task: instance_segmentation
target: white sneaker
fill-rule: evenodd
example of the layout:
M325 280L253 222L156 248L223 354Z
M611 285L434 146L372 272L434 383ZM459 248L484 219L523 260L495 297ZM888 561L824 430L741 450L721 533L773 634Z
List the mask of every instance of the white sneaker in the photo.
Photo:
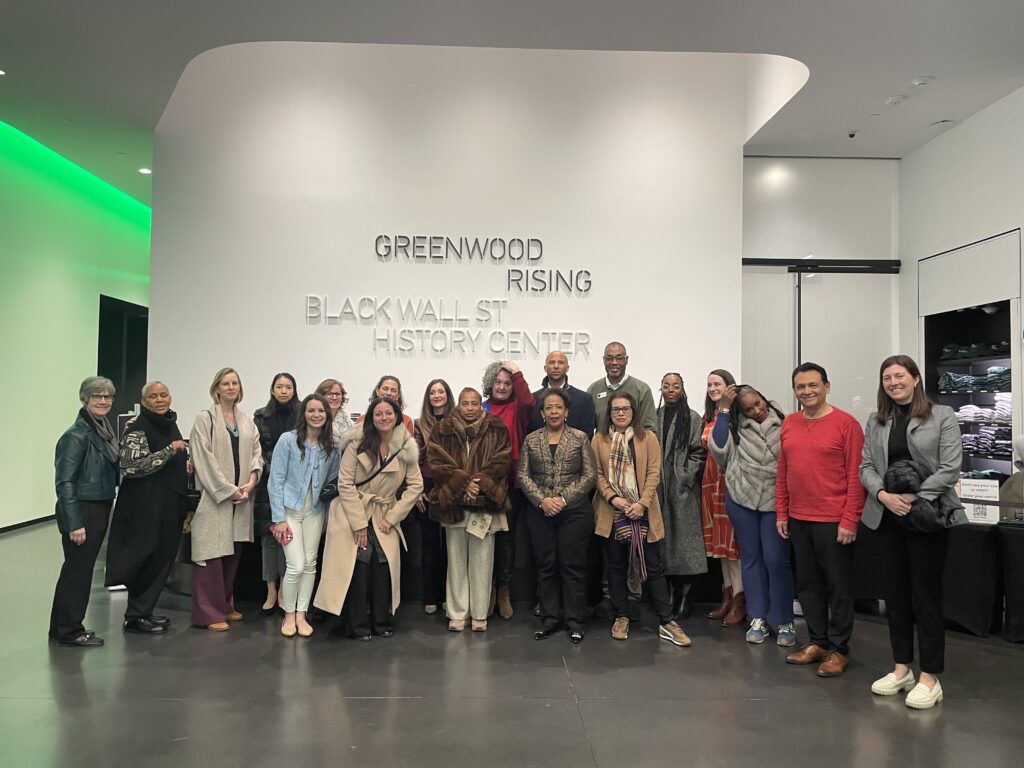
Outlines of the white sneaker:
M932 708L943 700L943 694L940 683L937 679L933 688L929 689L924 683L919 683L910 691L905 700L905 706L916 709L928 709Z
M872 683L871 688L872 693L883 696L887 696L896 695L906 690L912 689L915 685L915 679L912 671L909 671L904 677L900 678L891 672Z

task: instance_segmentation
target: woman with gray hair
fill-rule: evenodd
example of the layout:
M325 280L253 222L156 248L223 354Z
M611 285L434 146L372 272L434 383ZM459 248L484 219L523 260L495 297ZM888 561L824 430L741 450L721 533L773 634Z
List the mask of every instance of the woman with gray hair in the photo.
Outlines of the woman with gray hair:
M123 628L125 632L144 634L161 634L167 631L170 619L152 614L174 562L181 538L188 486L187 446L180 432L168 387L160 381L151 381L142 388L140 413L125 428L120 447L120 466L124 476L115 508L108 545L106 577L106 585L125 584L128 592Z
M115 387L107 377L90 376L81 383L79 395L82 406L73 425L58 440L55 455L56 517L65 559L56 585L51 613L49 637L62 646L87 648L103 646L103 640L84 627L83 621L87 609L94 565L104 538L118 481L118 441L107 417L113 405Z

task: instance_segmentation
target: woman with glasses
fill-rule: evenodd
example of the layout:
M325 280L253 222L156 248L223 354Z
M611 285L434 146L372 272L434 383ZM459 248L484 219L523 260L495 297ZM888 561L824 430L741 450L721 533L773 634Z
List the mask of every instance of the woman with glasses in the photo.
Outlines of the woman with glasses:
M793 605L794 586L789 553L790 543L780 536L776 527L775 489L782 423L785 416L778 406L749 385L729 385L723 392L710 442L710 449L718 464L725 469L726 507L740 546L747 611L752 619L746 635L747 642L757 644L763 643L773 625L777 629L779 645L792 645L795 640Z
M525 511L536 569L541 625L534 635L537 640L548 638L563 626L568 629L570 641L576 645L584 639L583 621L586 607L587 548L594 528L593 510L590 504L590 493L595 481L594 457L589 435L566 425L570 404L569 395L562 389L548 389L541 396L541 406L545 427L526 435L518 465L518 478L521 489L531 504Z
M107 586L125 584L128 593L123 627L125 632L144 634L163 634L171 623L167 617L153 614L178 552L186 509L189 470L186 444L180 432L168 387L160 381L151 381L142 388L140 414L126 425L120 448L120 463L123 477L114 512L108 544L106 578Z
M65 559L55 588L48 636L62 646L87 648L103 646L103 640L84 628L83 622L88 605L93 570L106 530L118 482L118 440L107 417L112 407L115 390L113 383L105 377L91 376L82 381L79 392L81 407L73 424L58 440L55 459L56 517Z
M253 508L254 516L254 534L260 542L262 563L262 576L266 586L266 597L260 610L260 615L266 617L280 611L281 597L278 586L285 576L286 566L284 551L271 530L272 517L268 486L272 458L275 447L282 434L294 429L300 412L295 379L290 373L278 373L272 380L269 400L266 406L255 411L253 419L259 431L261 449L264 461L264 473L256 490Z
M331 378L323 380L317 387L315 393L324 397L330 408L332 419L332 431L333 437L337 441L345 430L353 424L344 407L348 402L349 398L341 381Z
M662 562L662 542L665 532L657 491L661 469L661 453L655 433L641 427L639 410L633 396L627 393L617 393L607 397L606 418L610 428L595 435L593 441L597 476L594 500L595 534L606 539L605 552L609 591L615 617L611 631L612 639L624 641L629 637L630 621L627 609L627 570L637 575L637 581L647 581L652 605L659 618L659 637L679 647L691 646L691 640L672 616L672 607Z
M666 373L661 380L661 399L657 411L657 431L662 449L662 463L659 495L665 527L664 552L665 571L672 597L673 616L688 618L692 611L688 593L692 584L690 578L708 571L701 520L699 480L706 460L706 451L701 442L702 427L699 415L690 409L681 375L677 373Z
M193 625L215 631L228 631L230 622L242 620L242 614L235 610L233 585L239 562L242 542L253 541L252 495L263 471L263 460L258 431L251 417L238 407L243 397L243 387L234 368L223 368L215 374L209 391L214 403L196 416L190 439L190 447L197 486L203 493L192 521L192 558L195 563L191 618Z

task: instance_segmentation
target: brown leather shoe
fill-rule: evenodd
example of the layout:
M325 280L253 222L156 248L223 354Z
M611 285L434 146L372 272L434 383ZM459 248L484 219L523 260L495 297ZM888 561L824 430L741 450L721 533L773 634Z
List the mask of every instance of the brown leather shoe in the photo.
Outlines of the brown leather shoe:
M828 650L813 643L809 643L799 650L788 654L786 657L786 663L798 665L806 665L820 662L826 658L829 654Z
M742 592L734 595L730 603L729 608L722 621L722 626L734 626L744 623L746 618L746 611L745 594Z
M721 603L717 608L713 609L705 614L708 619L720 620L724 618L728 612L732 599L733 593L732 586L723 588Z
M513 609L510 598L510 592L508 587L500 587L497 592L497 606L500 617L507 620L513 616Z
M835 651L830 651L823 661L818 667L817 672L817 676L822 677L837 677L843 674L848 663L848 657Z
M611 637L616 640L624 641L628 639L629 632L630 620L628 617L617 617L614 621L611 631Z
M243 614L237 611L233 611L227 615L226 620L230 622L235 622L243 620Z

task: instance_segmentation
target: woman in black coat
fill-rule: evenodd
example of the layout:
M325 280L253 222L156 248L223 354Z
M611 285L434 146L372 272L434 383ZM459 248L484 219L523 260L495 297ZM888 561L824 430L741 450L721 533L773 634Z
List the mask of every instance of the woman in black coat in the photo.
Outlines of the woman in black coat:
M295 379L290 373L283 372L275 375L270 388L270 398L266 406L255 411L253 419L259 431L261 448L265 464L261 480L255 491L253 510L255 539L260 542L262 562L262 578L266 585L266 597L260 611L260 616L269 616L278 612L280 604L279 582L285 577L286 563L283 549L271 531L272 518L268 490L271 460L274 450L281 435L296 428L300 408Z
M186 508L188 477L187 445L178 428L169 390L162 382L154 381L143 386L141 414L126 426L120 448L120 464L124 477L115 508L108 546L106 580L107 586L125 584L128 596L123 631L144 634L165 633L170 622L166 617L152 615L179 548Z
M65 559L56 585L51 613L49 637L64 647L98 647L103 645L103 640L84 628L83 621L87 609L93 570L106 530L118 480L118 445L115 433L107 418L112 407L115 390L113 383L105 377L90 376L81 383L79 395L82 406L74 423L57 442L55 457L56 515Z

